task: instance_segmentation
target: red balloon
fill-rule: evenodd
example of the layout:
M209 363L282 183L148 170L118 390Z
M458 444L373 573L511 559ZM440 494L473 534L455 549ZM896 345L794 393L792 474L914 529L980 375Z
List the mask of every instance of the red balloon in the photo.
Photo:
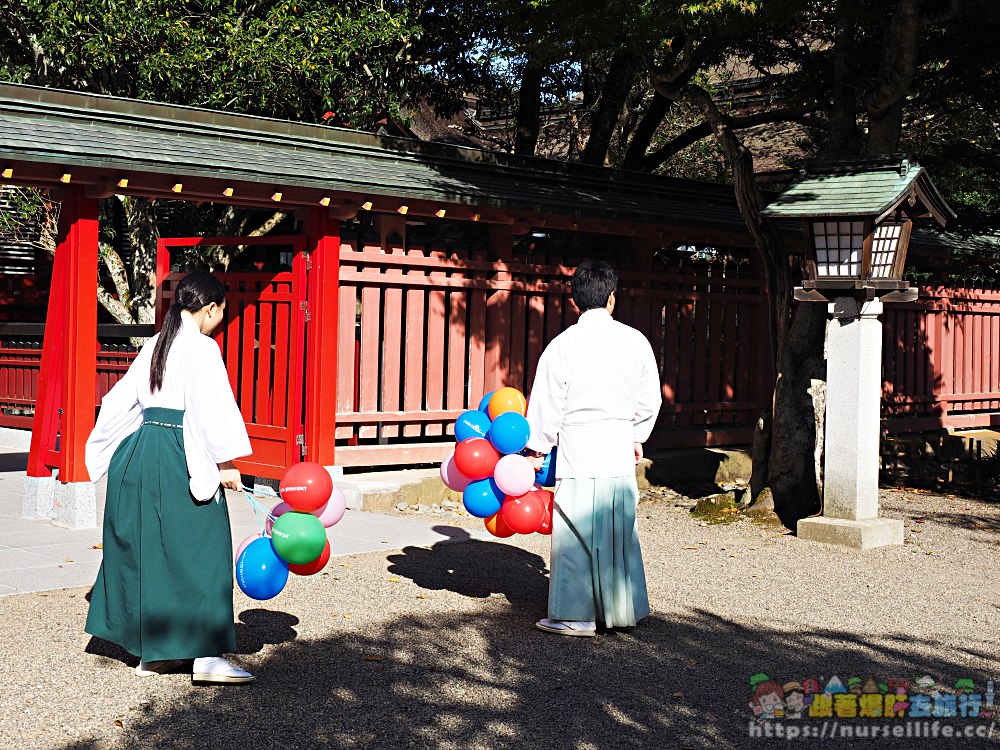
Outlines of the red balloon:
M544 516L536 532L545 535L552 535L553 517L550 506L544 506Z
M510 528L499 511L495 514L485 519L484 522L487 531L494 536L500 538L507 538L515 534L514 530Z
M487 439L474 437L462 441L456 446L453 460L453 464L461 474L473 481L477 481L492 476L496 464L501 456Z
M302 462L294 465L286 471L279 485L279 490L282 500L295 510L301 512L310 513L320 508L328 502L333 491L333 481L328 471L320 464L313 462Z
M331 548L329 540L327 540L325 547L320 556L310 563L300 564L289 564L288 567L290 572L303 576L312 575L318 572L324 568L329 560L331 555Z
M500 513L511 529L520 534L530 534L536 532L544 517L545 507L543 500L535 491L530 491L523 496L516 498L507 497L501 508Z

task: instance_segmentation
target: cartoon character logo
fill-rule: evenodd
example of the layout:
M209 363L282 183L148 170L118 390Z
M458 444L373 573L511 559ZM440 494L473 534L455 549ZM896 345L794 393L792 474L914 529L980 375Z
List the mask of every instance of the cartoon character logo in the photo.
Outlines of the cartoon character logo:
M762 672L751 676L750 683L752 691L752 698L749 705L755 717L759 719L768 719L781 718L785 715L784 690L782 685Z

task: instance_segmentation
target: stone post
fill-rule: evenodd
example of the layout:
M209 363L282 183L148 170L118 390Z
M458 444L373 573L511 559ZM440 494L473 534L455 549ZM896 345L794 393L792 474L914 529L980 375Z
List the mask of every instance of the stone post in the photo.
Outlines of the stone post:
M826 405L823 515L799 520L796 534L801 538L865 549L903 542L903 522L878 517L879 429L882 382L881 371L882 324L878 317L884 308L880 300L861 302L849 297L838 297L828 306L833 319L829 327L827 343L827 401Z

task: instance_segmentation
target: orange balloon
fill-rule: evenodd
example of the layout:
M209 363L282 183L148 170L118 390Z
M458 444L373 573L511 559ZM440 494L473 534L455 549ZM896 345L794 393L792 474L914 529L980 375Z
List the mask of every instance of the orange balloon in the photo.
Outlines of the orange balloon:
M491 419L496 419L500 414L513 411L522 415L526 415L526 400L524 396L518 389L511 387L504 387L496 391L490 399L488 406L489 415Z
M494 536L500 538L506 538L514 535L515 532L509 526L498 510L496 514L484 519L485 526L488 532Z

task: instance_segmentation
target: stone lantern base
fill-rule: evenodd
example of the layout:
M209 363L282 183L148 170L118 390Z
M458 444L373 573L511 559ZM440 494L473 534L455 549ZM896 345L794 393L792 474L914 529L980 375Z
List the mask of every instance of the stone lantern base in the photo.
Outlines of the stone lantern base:
M810 540L861 549L866 549L888 545L898 545L903 543L904 529L902 520L876 517L862 520L853 520L820 516L802 519L797 522L797 538Z

